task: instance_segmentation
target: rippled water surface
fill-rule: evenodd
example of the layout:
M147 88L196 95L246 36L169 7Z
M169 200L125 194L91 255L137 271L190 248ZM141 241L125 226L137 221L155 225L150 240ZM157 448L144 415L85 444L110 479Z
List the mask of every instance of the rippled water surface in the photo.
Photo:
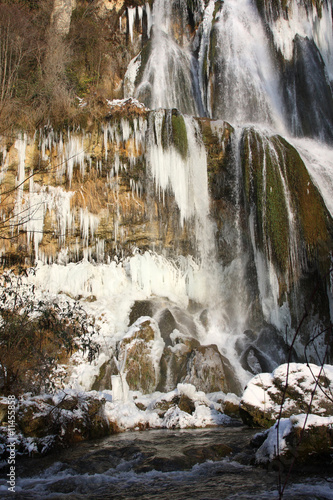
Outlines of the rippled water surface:
M137 498L166 500L175 499L267 499L279 498L277 489L279 472L252 466L253 452L250 442L256 431L241 427L226 428L178 430L163 430L118 434L102 440L81 444L74 448L44 457L20 461L17 465L17 476L16 493L7 493L4 480L0 481L0 497L5 498L38 499L133 499ZM283 499L333 499L333 470L329 465L319 471L306 469L293 473Z

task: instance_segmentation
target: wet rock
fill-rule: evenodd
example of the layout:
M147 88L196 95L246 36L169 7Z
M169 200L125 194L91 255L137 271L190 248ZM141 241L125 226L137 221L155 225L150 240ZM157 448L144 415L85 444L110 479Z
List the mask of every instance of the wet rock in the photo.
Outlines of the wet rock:
M274 362L278 365L285 363L288 359L290 347L275 327L271 325L264 327L260 332L258 337L256 343L257 348L261 350L270 360L274 360ZM298 358L294 349L292 349L291 357L291 361L298 362Z
M182 332L184 334L190 336L194 338L198 338L198 332L197 327L194 321L192 316L185 311L177 307L176 309L176 307L172 309L172 312L178 325L178 330Z
M144 317L147 316L151 317L154 315L154 311L155 309L151 301L147 300L143 300L141 301L135 301L131 309L129 317L129 326L133 325L140 317Z
M162 337L165 342L166 345L171 345L172 343L170 338L170 334L176 329L178 328L178 326L175 319L173 315L169 309L164 309L160 314L158 319L158 323Z
M240 357L241 364L244 369L255 375L262 372L271 372L278 366L284 363L288 360L290 348L282 337L280 332L272 325L266 324L258 334L250 330L246 330L241 338L238 339L235 346L236 350ZM291 361L297 362L298 358L294 349L292 349L291 357Z
M184 449L184 453L186 456L190 456L194 459L194 463L201 463L207 460L216 461L220 460L225 457L231 454L233 451L231 447L227 445L220 443L222 444L216 444L199 448L191 447Z
M189 383L194 385L197 389L207 393L221 391L226 393L231 392L236 394L240 394L241 390L240 384L228 360L220 354L216 345L211 345L207 346L200 346L192 351L187 363L187 374L183 383Z
M187 362L192 351L200 345L196 339L179 334L179 336L173 334L173 346L169 346L165 347L160 363L160 381L157 390L165 392L172 390L180 383L184 380L187 374Z
M160 383L157 389L163 392L174 389L178 383L185 383L194 385L198 391L202 391L208 393L222 391L226 393L231 392L237 394L241 394L241 386L228 360L220 354L216 345L205 346L201 346L196 339L187 337L180 336L179 338L173 337L174 342L180 340L173 347L168 347L164 350L160 365L161 375Z
M269 359L258 349L254 346L250 345L245 351L242 355L240 361L243 368L253 374L256 374L269 371L271 370L271 364Z

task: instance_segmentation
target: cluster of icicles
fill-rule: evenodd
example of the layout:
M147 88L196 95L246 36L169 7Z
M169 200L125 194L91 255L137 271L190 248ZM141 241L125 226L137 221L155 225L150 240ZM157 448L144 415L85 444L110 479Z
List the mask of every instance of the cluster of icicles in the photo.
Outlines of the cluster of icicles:
M57 238L62 260L67 253L67 237L77 235L77 256L81 248L85 258L90 259L93 247L99 263L104 261L104 242L95 237L100 221L98 215L89 212L87 208L76 208L72 200L77 191L84 198L84 191L72 186L74 169L78 169L83 182L93 168L97 175L105 179L105 189L114 192L114 206L110 207L113 217L118 213L117 206L120 174L125 170L129 176L131 191L126 195L140 198L144 190L141 181L131 177L131 171L139 160L145 165L153 179L159 197L163 200L165 192L169 187L174 194L180 211L181 223L190 217L195 217L199 222L198 232L202 238L207 230L206 220L209 210L206 151L201 141L197 122L193 118L185 117L185 123L190 152L184 159L172 143L167 147L162 144L162 128L164 117L168 112L162 110L153 112L147 117L139 117L129 120L122 118L114 122L105 122L102 126L103 138L102 153L98 159L92 157L91 136L80 130L69 132L65 136L52 130L41 132L38 137L29 138L25 133L17 139L14 146L17 151L18 174L16 180L17 186L16 217L12 219L12 233L26 231L28 244L33 244L36 259L49 263L59 256L45 257L39 247L42 240L46 215L52 213L52 233ZM30 158L30 148L37 148L42 162L46 162L55 180L54 185L42 185L35 181L29 166ZM3 180L9 167L9 156L6 146L2 146L1 177ZM115 223L114 238L115 243L119 238L117 222ZM62 184L65 177L70 190L65 190ZM126 158L120 153L126 149ZM27 192L26 185L30 186Z

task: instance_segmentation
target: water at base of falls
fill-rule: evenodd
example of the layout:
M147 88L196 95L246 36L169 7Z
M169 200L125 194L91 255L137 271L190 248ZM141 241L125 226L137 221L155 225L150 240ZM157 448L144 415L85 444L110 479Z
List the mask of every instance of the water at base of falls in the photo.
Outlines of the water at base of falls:
M223 428L207 429L165 430L119 434L102 440L80 444L76 448L45 457L18 461L16 469L17 477L15 498L20 499L99 499L128 500L137 498L165 500L187 499L270 500L278 497L278 484L279 474L277 470L266 470L250 465L253 455L253 449L249 444L256 431L240 426ZM314 478L315 468L311 467L294 472L289 480L284 498L290 500L313 499L330 500L333 495L333 485L329 480L330 473L329 469L319 471ZM7 491L4 480L0 480L0 493L3 499L14 494Z

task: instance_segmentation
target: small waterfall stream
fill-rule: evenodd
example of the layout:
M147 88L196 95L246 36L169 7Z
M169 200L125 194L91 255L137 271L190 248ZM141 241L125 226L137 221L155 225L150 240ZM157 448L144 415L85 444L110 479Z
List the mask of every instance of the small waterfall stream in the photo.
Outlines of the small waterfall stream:
M265 123L272 124L274 128L283 131L284 125L283 107L279 81L270 52L266 33L258 12L252 0L225 0L221 11L219 12L215 26L216 34L216 44L214 57L215 73L213 78L214 84L214 99L211 112L212 116L224 119L234 124L243 124L249 122Z

